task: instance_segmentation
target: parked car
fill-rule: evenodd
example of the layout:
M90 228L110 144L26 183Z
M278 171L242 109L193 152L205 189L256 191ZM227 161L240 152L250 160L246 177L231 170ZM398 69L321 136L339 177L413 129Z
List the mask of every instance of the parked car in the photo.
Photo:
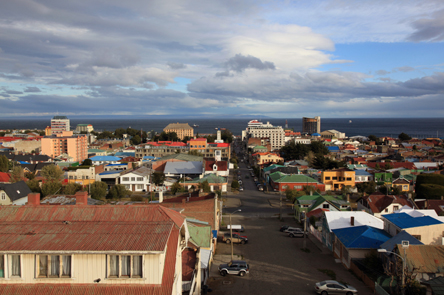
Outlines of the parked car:
M239 189L239 191L243 191L244 190L242 186L240 186Z
M244 232L245 230L245 228L241 225L232 225L233 233L234 234L240 234L237 232ZM227 230L230 230L230 225L227 225ZM245 238L247 237L245 236L244 236Z
M243 184L242 180L239 179L238 182L241 186Z
M297 237L295 238L303 238L304 236L304 232L300 231L295 231L288 233L288 236L293 238Z
M264 189L262 185L258 185L258 189L259 191L263 191Z
M220 264L218 269L220 274L225 277L228 274L233 274L238 275L242 277L246 274L249 273L249 263L248 265L245 261L239 260L233 260L226 264Z
M255 182L259 180L257 179L259 178L255 177L253 179Z
M289 227L285 230L283 231L286 233L298 232L302 232L304 231L300 228L293 227Z
M248 238L245 236L240 236L240 234L238 233L234 233L233 231L233 235L232 240L230 233L225 233L223 237L223 242L230 244L231 242L236 243L244 244L248 242Z
M353 287L349 285L339 283L339 282L331 280L326 280L328 281L322 281L315 284L315 290L317 294L325 295L330 294L344 294L349 295L358 294L358 291Z
M282 226L281 226L279 230L282 232L283 232L291 226L287 225L284 225Z

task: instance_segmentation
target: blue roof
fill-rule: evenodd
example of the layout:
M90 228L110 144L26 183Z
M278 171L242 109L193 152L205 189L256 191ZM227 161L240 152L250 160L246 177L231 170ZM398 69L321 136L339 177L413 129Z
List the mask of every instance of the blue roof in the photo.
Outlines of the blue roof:
M333 230L333 232L336 236L346 248L365 249L379 249L380 245L389 240L391 237L388 233L383 230L365 225L366 226L360 226L338 229Z
M122 171L115 170L111 170L113 171L106 171L99 174L100 175L116 174L118 174Z
M314 133L310 135L314 136L321 136L321 134L317 133Z
M111 161L120 161L121 159L120 157L108 156L95 156L91 158L90 157L91 161L106 161L104 162Z
M328 151L339 151L340 150L338 146L327 146Z
M19 164L31 164L31 163L24 161L18 161Z
M110 164L106 165L107 167L110 166L123 166L128 164L126 163L121 163L117 164Z
M127 157L135 157L135 152L118 152L114 154L114 156Z
M355 177L356 175L367 176L371 176L373 175L368 172L367 171L358 169L359 170L355 170Z
M411 245L422 245L424 244L405 231L401 231L401 232L390 239L381 245L381 249L385 249L388 251L393 251L397 244L401 244L401 242L405 240L409 241L410 246Z
M429 216L413 217L405 213L393 213L391 214L382 215L382 216L392 223L398 227L402 229L407 228L419 227L438 224L441 224L442 222L434 218Z

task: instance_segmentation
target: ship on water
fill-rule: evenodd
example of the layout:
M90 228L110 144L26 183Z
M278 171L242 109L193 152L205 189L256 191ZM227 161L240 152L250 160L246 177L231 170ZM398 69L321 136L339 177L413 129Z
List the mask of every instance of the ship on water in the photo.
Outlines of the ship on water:
M196 128L200 126L197 124L193 124L193 128L194 127Z

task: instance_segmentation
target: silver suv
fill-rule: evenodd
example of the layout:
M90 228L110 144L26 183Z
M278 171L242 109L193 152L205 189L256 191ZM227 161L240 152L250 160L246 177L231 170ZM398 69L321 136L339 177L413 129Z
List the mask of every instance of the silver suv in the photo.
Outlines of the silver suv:
M233 274L238 275L242 277L246 274L249 273L249 266L245 261L239 260L233 260L226 264L220 264L218 269L220 273L222 276L226 276L228 274Z

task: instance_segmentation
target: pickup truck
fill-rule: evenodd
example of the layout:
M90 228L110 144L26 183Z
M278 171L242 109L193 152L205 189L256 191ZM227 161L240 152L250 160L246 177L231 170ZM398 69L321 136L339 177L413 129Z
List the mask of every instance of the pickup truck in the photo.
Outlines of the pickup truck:
M230 233L225 233L223 237L223 242L230 244L231 242L236 243L244 244L248 242L248 238L245 236L241 236L237 233L232 232L234 233L232 235L232 239L231 241L231 237Z

